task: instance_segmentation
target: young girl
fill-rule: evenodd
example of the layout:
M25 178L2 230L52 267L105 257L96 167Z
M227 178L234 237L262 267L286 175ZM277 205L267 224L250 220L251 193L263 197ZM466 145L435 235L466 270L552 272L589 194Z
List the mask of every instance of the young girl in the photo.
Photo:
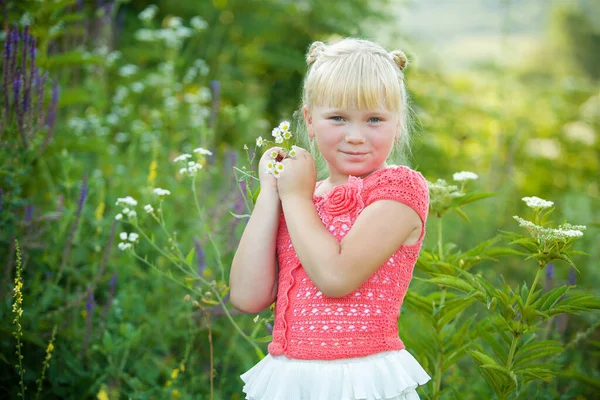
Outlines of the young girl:
M388 52L378 45L365 40L347 39L328 46L320 42L313 43L307 55L308 71L304 83L302 111L312 149L314 140L330 171L327 179L316 183L316 168L311 153L298 147L296 157L283 159L284 168L278 180L265 171L270 156L264 155L259 162L260 193L233 260L230 279L232 305L243 312L257 313L276 301L273 339L268 348L269 354L241 377L248 400L306 400L419 399L415 389L431 378L407 350L398 335L398 317L423 240L429 202L427 183L421 174L403 166L388 166L386 162L394 146L407 142L407 102L403 72L408 60L401 51Z

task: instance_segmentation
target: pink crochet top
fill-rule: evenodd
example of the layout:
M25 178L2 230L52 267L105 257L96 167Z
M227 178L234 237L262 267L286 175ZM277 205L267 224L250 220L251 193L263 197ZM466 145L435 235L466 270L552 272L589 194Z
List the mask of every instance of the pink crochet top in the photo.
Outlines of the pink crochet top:
M417 243L402 246L354 292L339 298L328 298L315 286L301 265L293 247L283 214L281 216L277 239L277 254L279 267L278 288L272 341L268 347L269 353L274 356L283 354L290 358L327 360L334 359L360 357L384 351L405 349L398 335L398 319L402 303L409 285L422 243L429 204L428 184L421 174L407 167L399 166L380 169L363 179L350 176L347 183L335 187L325 196L313 196L313 202L324 225L339 242L350 229L361 211L376 200L385 199L395 200L413 208L422 220L423 231Z

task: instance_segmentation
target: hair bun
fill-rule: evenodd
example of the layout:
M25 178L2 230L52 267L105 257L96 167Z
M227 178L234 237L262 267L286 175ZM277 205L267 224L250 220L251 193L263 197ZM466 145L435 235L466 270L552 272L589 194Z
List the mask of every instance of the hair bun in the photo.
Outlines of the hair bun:
M317 59L322 52L326 49L326 45L322 42L318 41L314 41L311 45L308 51L308 53L306 57L306 61L309 66L313 64Z
M401 70L405 70L403 69L407 66L408 62L406 55L400 50L395 50L391 52L390 53L394 61L399 68Z

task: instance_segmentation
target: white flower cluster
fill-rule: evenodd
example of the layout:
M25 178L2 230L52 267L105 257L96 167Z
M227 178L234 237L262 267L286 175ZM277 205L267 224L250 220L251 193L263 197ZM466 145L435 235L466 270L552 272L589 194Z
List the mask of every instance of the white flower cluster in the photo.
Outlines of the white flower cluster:
M118 74L123 77L129 77L134 75L139 71L138 67L132 64L128 64L123 66L119 69Z
M478 179L478 175L472 172L465 171L461 171L453 174L453 180L456 181L461 181L474 180Z
M132 248L133 244L137 242L139 237L140 236L136 233L132 232L128 234L127 232L121 232L119 236L122 241L118 244L118 248L123 251L127 250Z
M143 22L147 22L153 19L156 15L158 11L158 7L155 5L151 5L138 14L138 18Z
M137 201L130 196L123 198L118 198L118 199L115 205L124 207L121 212L116 215L115 218L117 220L122 220L123 215L127 215L130 219L135 218L137 214L135 210L132 210L128 207L134 207L137 205Z
M568 240L577 238L583 236L583 231L585 231L587 227L582 225L573 225L566 223L556 228L549 228L540 226L530 221L524 219L518 216L513 216L514 219L519 222L519 226L524 227L528 230L533 237L536 237L541 240L567 242Z
M456 185L449 185L444 179L439 179L434 183L428 181L428 185L431 197L434 198L450 197L451 198L460 197L464 196L464 192L463 194Z
M188 161L188 159L193 158L191 154L184 153L176 157L173 161L175 163L179 162L186 163L185 167L181 168L179 172L184 175L195 176L199 170L203 168L203 165L194 161ZM209 150L200 147L193 150L193 152L198 154L202 157L211 156L214 154Z
M275 178L279 178L284 169L282 162L277 161L277 157L279 156L279 152L275 150L271 150L270 157L273 159L267 163L267 173L274 175ZM296 146L292 146L292 148L283 158L291 158L295 157L297 153Z
M168 190L159 188L155 188L153 191L155 194L161 197L166 196L171 194L172 193Z
M287 121L282 121L279 126L273 129L272 134L272 135L275 139L275 143L280 144L287 140L291 139L292 135L291 131L289 130L290 126L289 122Z
M148 204L144 206L144 209L147 213L152 214L154 212L154 208L149 204Z
M531 196L533 197L525 197L521 199L526 203L528 207L535 209L547 208L552 207L554 203L552 201L548 201L535 196Z
M199 31L206 29L208 27L208 23L205 20L198 16L194 16L190 21L190 26Z

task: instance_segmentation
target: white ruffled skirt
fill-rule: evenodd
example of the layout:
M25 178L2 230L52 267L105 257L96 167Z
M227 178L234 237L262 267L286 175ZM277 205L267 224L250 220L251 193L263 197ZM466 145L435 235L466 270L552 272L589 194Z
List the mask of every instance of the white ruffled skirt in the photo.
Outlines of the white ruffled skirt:
M365 357L333 360L305 360L291 359L284 356L274 356L268 355L240 377L245 383L243 389L247 400L413 400L420 399L415 388L428 382L431 378L412 355L406 349L396 351L390 351L379 353Z

